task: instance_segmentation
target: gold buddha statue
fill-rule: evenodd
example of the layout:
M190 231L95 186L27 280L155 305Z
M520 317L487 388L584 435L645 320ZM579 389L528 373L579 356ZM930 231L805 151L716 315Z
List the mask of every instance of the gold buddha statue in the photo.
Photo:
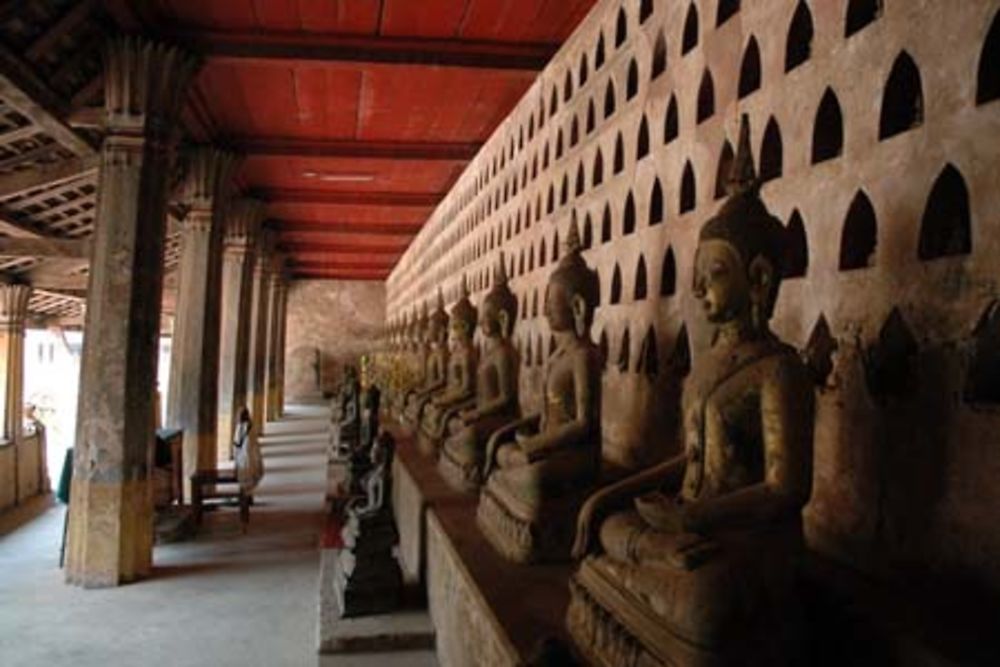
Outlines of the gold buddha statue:
M422 383L413 390L407 398L406 405L403 415L403 424L414 432L418 429L424 409L434 394L446 386L449 351L448 346L448 315L445 311L443 293L438 289L436 310L430 315L425 330L426 353Z
M401 326L394 363L396 371L393 389L388 401L390 416L397 421L401 421L408 396L422 381L427 349L423 339L423 330L426 325L426 309L422 308L419 317L416 313Z
M562 259L550 277L546 292L545 313L556 345L545 366L543 413L507 425L489 437L483 472L487 481L480 498L477 517L480 528L499 553L519 563L567 558L573 534L573 520L592 485L596 482L600 469L600 351L590 338L590 330L599 295L598 275L582 258L579 234L574 222L568 235Z
M501 252L493 286L484 299L479 311L479 328L485 340L483 352L476 372L475 406L461 411L458 417L450 422L450 434L442 447L438 467L442 476L455 489L473 492L480 487L485 449L490 434L518 417L519 411L517 388L518 355L511 341L512 329L517 316L518 302L508 285L503 253Z
M447 385L432 397L424 410L418 434L418 446L421 452L429 456L436 456L450 418L457 415L459 411L472 405L475 400L475 371L478 361L478 351L472 342L478 314L470 302L466 281L462 277L460 298L452 308L449 320L449 337L451 348L448 358Z
M572 598L566 623L578 646L591 662L601 665L779 665L792 661L797 613L792 579L803 543L801 511L811 494L814 393L808 374L796 351L774 336L768 326L780 285L785 230L760 200L749 144L749 132L745 116L726 203L700 230L692 289L714 331L711 347L698 356L683 392L684 454L604 488L588 499L580 514L573 556L585 558L571 582Z

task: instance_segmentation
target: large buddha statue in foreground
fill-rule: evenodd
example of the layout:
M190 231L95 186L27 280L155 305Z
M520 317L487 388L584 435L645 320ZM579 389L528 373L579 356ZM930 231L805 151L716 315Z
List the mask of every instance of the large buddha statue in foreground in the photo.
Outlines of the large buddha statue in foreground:
M418 446L423 455L436 456L449 420L462 409L470 406L475 400L475 373L478 360L478 353L472 340L478 315L470 301L466 283L463 278L459 299L453 307L449 317L449 338L451 349L448 357L447 380L445 387L433 395L423 411L418 434Z
M493 286L482 302L479 311L479 325L484 341L484 348L476 373L475 406L460 412L458 418L451 421L449 437L445 440L439 460L439 470L448 483L459 490L476 491L480 487L486 444L491 433L516 419L518 414L517 372L519 359L510 338L517 313L517 300L508 285L502 252Z
M801 510L810 497L814 392L796 351L776 338L768 328L781 277L784 229L758 198L745 118L727 203L701 230L695 261L694 292L715 332L710 348L698 355L683 395L684 454L599 491L587 501L579 517L574 554L585 558L573 579L568 626L578 645L591 661L601 665L777 665L789 662L797 615L792 579L802 543Z
M502 428L491 436L486 452L485 471L488 480L479 500L478 521L481 530L500 553L513 561L524 562L567 558L573 531L573 519L590 487L596 482L600 468L600 352L589 336L599 292L598 276L582 258L578 230L572 224L562 259L550 277L546 292L545 313L556 345L545 366L543 413Z
M415 431L418 427L424 408L434 394L445 387L447 382L448 351L448 315L444 307L443 294L438 290L437 304L426 325L424 340L427 346L424 359L424 370L421 383L412 390L406 400L406 405L403 415L403 424Z

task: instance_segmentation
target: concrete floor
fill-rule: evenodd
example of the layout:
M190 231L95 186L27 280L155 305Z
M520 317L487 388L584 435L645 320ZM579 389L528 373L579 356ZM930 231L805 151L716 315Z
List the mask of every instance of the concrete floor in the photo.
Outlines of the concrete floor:
M266 474L256 496L248 535L240 534L236 512L229 510L208 514L204 529L194 541L155 547L155 573L150 579L116 589L85 590L65 585L57 563L64 508L49 506L38 517L5 535L0 525L0 665L7 667L79 667L117 665L180 667L198 666L287 667L307 666L352 667L436 664L430 653L317 657L318 544L325 480L326 411L315 407L296 407L279 423L269 424L263 442Z

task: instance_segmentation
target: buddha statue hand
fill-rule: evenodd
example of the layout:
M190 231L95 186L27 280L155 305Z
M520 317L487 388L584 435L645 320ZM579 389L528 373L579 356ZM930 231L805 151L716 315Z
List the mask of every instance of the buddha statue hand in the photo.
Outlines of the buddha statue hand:
M602 521L612 513L626 508L632 498L644 494L651 494L643 497L651 498L652 492L662 487L672 487L678 485L684 470L685 458L681 456L666 461L603 488L588 498L578 516L576 537L572 551L573 558L581 559L593 550L593 545Z
M496 456L501 444L505 444L512 433L517 433L519 429L526 427L537 428L540 421L540 414L519 419L505 425L491 434L487 442L486 453L483 474L484 480L488 477L496 463Z

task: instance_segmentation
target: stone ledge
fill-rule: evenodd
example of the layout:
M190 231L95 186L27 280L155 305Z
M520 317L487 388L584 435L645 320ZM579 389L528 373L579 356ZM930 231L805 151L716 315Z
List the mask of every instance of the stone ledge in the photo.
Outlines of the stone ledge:
M571 645L565 622L569 598L569 578L573 568L571 563L536 565L518 565L503 559L482 536L476 523L477 497L468 497L465 502L433 507L428 510L428 595L431 614L437 634L437 649L440 662L447 667L460 667L476 665L523 665L538 652L543 642L554 643L567 648Z

